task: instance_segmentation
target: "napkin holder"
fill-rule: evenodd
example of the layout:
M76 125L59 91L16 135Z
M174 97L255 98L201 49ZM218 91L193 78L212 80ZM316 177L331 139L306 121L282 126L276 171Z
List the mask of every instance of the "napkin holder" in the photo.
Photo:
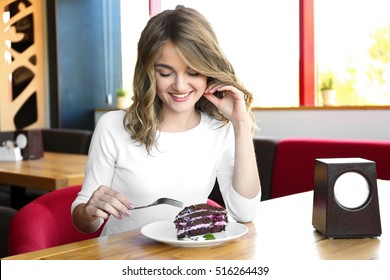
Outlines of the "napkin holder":
M21 149L18 147L11 147L3 146L5 147L0 147L0 161L19 161L23 159L21 152Z
M42 132L42 131L38 129L34 129L30 130L20 130L14 132L14 140L17 146L21 148L22 156L24 160L38 159L43 157L44 155Z
M0 145L2 145L0 155L0 161L12 161L19 160L19 154L20 152L23 160L38 159L44 157L43 142L42 135L42 131L38 129L34 129L30 130L19 130L11 132L0 132Z

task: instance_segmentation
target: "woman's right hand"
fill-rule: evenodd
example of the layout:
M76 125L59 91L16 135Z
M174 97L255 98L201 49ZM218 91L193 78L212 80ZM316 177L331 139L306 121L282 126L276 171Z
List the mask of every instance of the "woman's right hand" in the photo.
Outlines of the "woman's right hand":
M97 190L95 190L89 200L85 206L85 217L91 221L99 218L108 219L111 214L118 219L122 219L123 215L128 216L130 215L130 211L133 207L126 196L119 192L105 185L101 185Z
M130 211L133 207L125 195L119 192L114 190L107 186L101 185L98 189L94 191L87 203L81 203L74 208L72 216L74 225L82 232L87 233L95 232L98 228L100 223L98 218L107 219L112 215L118 219L122 219L123 215L128 216L130 215Z

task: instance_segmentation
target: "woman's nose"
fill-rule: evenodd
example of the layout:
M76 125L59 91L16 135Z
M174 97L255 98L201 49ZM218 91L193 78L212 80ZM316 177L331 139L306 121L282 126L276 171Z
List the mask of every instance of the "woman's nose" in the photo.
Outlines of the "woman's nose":
M184 76L182 75L177 75L175 81L174 85L174 89L179 92L184 91L188 88L187 87L188 84Z

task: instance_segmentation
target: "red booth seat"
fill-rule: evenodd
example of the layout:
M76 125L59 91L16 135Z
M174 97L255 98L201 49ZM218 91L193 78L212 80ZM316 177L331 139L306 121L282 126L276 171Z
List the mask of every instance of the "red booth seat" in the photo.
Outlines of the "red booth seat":
M377 175L378 179L390 180L390 141L354 140L314 139L292 138L282 139L279 143L276 150L273 169L271 193L272 198L308 191L314 189L315 159L319 158L358 157L368 159L376 162Z

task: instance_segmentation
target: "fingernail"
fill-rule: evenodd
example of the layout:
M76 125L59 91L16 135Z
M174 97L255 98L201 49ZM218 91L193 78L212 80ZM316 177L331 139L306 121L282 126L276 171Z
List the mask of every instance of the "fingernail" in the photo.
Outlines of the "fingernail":
M123 214L127 216L128 218L131 214L131 212L129 210L126 210Z

